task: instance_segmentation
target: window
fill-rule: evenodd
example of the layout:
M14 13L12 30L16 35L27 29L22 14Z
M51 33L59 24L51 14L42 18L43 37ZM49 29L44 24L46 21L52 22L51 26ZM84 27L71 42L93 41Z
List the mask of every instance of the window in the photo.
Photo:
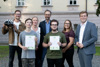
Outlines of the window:
M17 6L25 6L25 0L17 0Z
M51 5L51 0L43 0L43 5Z
M69 4L72 5L76 5L77 4L76 0L70 0Z

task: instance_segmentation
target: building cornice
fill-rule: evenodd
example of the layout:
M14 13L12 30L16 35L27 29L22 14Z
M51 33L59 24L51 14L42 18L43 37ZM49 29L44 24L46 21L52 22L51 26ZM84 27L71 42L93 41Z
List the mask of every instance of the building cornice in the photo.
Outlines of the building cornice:
M73 14L79 14L80 12L81 11L74 12L70 11L72 12L55 12L57 11L51 13L54 15L60 15ZM22 15L44 15L44 12L22 12ZM7 15L5 16L9 15L13 15L15 13L7 12L9 13L5 12L0 12L0 16L3 15ZM90 14L95 14L97 12L87 12Z

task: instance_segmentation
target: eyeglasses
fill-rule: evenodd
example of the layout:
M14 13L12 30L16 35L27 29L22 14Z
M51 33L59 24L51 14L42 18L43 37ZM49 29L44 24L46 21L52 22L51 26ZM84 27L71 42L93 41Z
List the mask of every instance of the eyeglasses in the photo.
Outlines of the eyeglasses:
M49 14L44 14L49 16L51 15Z
M14 14L18 16L22 14Z
M63 23L69 25L71 23Z
M51 24L51 26L57 26L57 24Z

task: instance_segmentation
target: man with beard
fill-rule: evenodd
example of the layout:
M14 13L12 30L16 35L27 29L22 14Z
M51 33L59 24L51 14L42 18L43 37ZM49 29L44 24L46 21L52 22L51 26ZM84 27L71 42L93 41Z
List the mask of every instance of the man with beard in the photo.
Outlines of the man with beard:
M43 48L42 46L43 40L45 35L51 31L50 24L51 20L50 22L50 18L52 13L50 10L46 10L44 13L45 17L45 20L41 22L40 22L39 26L41 30L40 33L41 31L40 36L40 45L38 46L38 50L36 52L36 67L42 67L45 56L46 52L47 52L47 48Z
M58 30L58 25L59 25L58 21L54 19L55 20L51 20L50 26L52 30L52 31L45 36L43 42L43 47L47 48L47 54L46 55L47 59L48 67L54 67L54 65L57 67L61 67L62 65L62 47L65 47L66 45L66 39L64 34L60 32L58 32L57 28Z
M23 24L20 20L21 15L21 11L20 10L16 10L14 14L13 26L11 26L9 27L4 24L2 30L3 35L4 34L9 33L9 67L13 67L13 63L15 52L16 50L18 55L18 59L19 63L18 61L19 67L22 67L21 56L21 49L18 45L19 37L20 32L24 30L25 28L24 22Z

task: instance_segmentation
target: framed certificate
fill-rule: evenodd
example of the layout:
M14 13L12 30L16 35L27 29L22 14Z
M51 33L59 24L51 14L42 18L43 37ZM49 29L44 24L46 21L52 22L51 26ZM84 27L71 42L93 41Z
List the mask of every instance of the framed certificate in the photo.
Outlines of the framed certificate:
M60 36L50 36L50 42L53 44L50 46L50 50L60 50L60 46L57 44L60 40Z
M30 50L35 50L35 36L33 35L26 35L25 38L25 47L26 47Z

